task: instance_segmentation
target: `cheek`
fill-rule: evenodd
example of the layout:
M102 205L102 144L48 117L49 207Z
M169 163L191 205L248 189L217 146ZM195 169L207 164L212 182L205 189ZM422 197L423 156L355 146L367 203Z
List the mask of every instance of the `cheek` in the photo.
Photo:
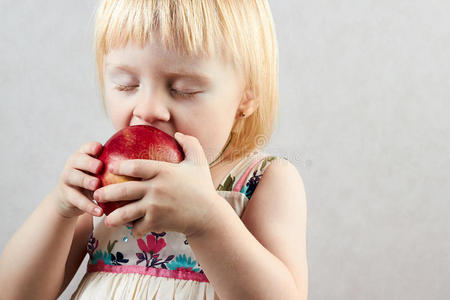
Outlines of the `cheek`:
M108 114L115 129L117 131L128 126L132 113L132 107L119 99L115 98L109 94L105 94L105 103L107 108Z
M211 99L211 98L206 101L199 102L198 105L183 108L182 110L178 111L174 119L180 121L177 125L178 128L183 129L187 131L205 134L210 133L214 135L216 131L226 130L226 128L231 127L234 120L234 113L235 107L218 99Z
M235 107L232 105L226 104L221 101L218 101L220 105L203 105L184 113L179 114L176 119L177 121L176 128L180 130L184 130L186 134L196 136L199 140L202 146L208 160L210 162L215 158L225 144L227 140L234 122L234 113Z

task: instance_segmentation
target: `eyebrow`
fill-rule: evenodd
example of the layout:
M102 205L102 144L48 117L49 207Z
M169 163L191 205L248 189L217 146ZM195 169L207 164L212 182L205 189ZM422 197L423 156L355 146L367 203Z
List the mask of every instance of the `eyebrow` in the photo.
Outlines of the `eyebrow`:
M187 77L196 79L204 83L210 83L211 79L206 75L201 73L182 70L178 70L180 71L171 71L163 72L161 73L169 77ZM138 71L136 68L125 64L118 64L106 63L106 68L110 67L112 70L112 72L118 70L128 72L137 73Z

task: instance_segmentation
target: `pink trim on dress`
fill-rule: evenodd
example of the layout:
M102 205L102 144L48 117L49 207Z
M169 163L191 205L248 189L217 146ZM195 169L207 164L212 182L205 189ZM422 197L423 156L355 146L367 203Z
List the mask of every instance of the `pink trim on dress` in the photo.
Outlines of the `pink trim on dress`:
M133 265L110 265L106 264L102 261L98 261L98 264L88 264L87 268L87 272L99 272L122 273L137 273L145 275L150 275L159 277L176 278L174 279L190 280L202 282L209 282L206 275L192 271L172 270L141 266Z
M245 170L242 176L241 176L233 189L233 191L235 191L240 192L240 191L242 187L245 182L246 178L247 178L251 171L254 167L255 166L265 158L266 157L262 157L262 158L256 161Z

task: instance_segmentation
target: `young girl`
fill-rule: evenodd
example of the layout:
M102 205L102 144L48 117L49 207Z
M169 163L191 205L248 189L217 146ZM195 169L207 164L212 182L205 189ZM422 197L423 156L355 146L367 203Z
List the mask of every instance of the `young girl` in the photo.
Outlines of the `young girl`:
M200 1L150 0L105 0L100 3L96 16L95 39L97 66L103 104L116 130L132 125L145 124L154 126L175 137L185 151L185 160L178 165L148 160L126 160L114 165L114 173L142 179L100 187L96 175L104 167L98 157L102 150L102 143L96 142L86 143L68 159L58 183L8 243L0 259L0 282L3 299L54 299L64 291L87 253L89 257L87 271L71 299L307 299L308 275L306 255L306 201L302 180L295 167L285 159L270 155L260 150L272 133L278 106L278 72L276 40L269 6L266 0L204 0ZM129 199L129 204L105 216L96 203Z

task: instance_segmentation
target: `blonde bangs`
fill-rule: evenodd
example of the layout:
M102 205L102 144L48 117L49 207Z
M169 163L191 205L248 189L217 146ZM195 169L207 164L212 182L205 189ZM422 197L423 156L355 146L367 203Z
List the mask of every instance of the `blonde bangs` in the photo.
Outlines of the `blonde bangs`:
M94 37L94 44L97 72L103 106L105 111L103 66L105 57L112 49L124 47L130 42L143 47L152 39L152 33L156 32L160 34L162 44L169 51L176 51L182 55L215 58L219 57L244 73L246 88L252 91L261 101L257 110L247 118L237 120L232 128L233 138L225 154L228 159L231 154L234 160L247 154L256 147L261 148L267 143L273 131L278 111L278 55L273 20L267 0L132 0L101 0L96 13Z
M127 42L132 42L143 47L150 40L152 32L158 30L161 35L163 45L169 50L176 50L185 55L192 55L196 56L215 53L216 47L215 41L220 42L223 38L218 22L219 16L211 14L217 10L210 8L211 1L140 0L127 0L109 1L102 1L98 9L95 34L96 48L107 53L113 48L126 46Z

